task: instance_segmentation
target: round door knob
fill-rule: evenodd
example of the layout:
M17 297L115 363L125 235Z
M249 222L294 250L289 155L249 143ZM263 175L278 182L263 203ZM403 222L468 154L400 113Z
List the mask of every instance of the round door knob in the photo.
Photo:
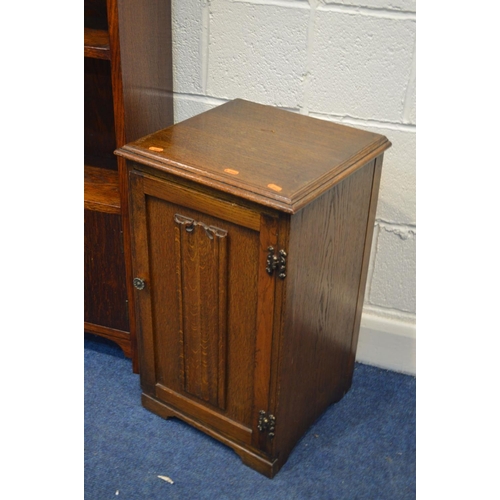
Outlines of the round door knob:
M133 279L133 283L134 287L138 290L140 290L144 289L145 285L145 281L139 278L135 278Z

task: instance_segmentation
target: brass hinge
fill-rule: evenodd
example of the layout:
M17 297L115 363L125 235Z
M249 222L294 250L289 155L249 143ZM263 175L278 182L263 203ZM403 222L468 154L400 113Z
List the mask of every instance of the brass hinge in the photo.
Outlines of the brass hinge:
M268 255L266 263L266 271L271 277L276 269L277 270L279 279L286 279L286 263L287 253L282 249L278 251L278 256L274 255L275 248L269 245L268 249Z
M268 431L268 436L271 440L274 436L276 419L272 414L269 414L263 410L259 410L258 426L258 430L261 432Z

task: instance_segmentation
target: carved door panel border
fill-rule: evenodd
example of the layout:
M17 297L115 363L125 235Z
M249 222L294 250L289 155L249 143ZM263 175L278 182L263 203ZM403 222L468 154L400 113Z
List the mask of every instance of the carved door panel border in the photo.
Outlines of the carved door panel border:
M172 405L181 411L247 444L266 450L268 445L258 430L259 411L268 409L269 400L274 309L275 279L266 272L269 245L276 246L278 237L278 217L214 198L209 195L159 180L142 173L130 172L131 181L132 241L134 276L139 276L146 284L143 290L136 292L138 335L141 368L141 382L144 392ZM252 415L251 422L238 422L226 416L228 375L227 368L227 310L228 256L231 251L231 236L226 229L210 223L212 217L245 227L258 233L257 296L255 325L254 370L252 377L252 393L248 399L249 409ZM176 268L176 287L178 291L178 310L180 317L179 341L182 353L178 373L181 391L177 391L158 383L157 362L155 355L153 305L152 291L147 286L151 281L149 264L148 231L146 196L156 197L188 209L184 214L181 209L175 212L172 222L175 226L175 248L171 249ZM202 301L198 304L195 294L210 295L215 298L208 308ZM195 218L190 210L194 210L201 215Z

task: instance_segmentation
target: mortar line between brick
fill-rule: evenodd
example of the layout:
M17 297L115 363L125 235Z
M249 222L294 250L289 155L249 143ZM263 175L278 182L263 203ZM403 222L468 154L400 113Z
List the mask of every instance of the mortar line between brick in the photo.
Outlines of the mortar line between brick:
M410 111L412 103L409 103L409 95L411 87L416 77L416 42L415 42L413 51L412 60L412 66L409 77L405 94L403 106L403 123L407 123L410 121L408 116L409 116Z
M252 5L273 6L298 9L305 9L310 8L307 1L302 2L298 2L295 0L231 0L235 3L243 3Z
M314 43L314 29L316 10L319 4L319 0L309 0L310 11L307 28L306 51L306 62L303 80L303 87L302 102L300 106L300 113L305 115L309 114L310 77L310 75Z
M361 126L381 128L410 132L416 132L416 125L371 119L366 119L353 117L342 115L336 115L332 113L323 113L310 111L309 116L334 122L354 126Z
M219 105L226 103L228 99L214 97L207 95L198 94L181 92L174 92L174 98L178 98L182 99L184 98L198 102L203 102L208 104Z
M365 16L376 17L399 20L416 20L416 13L410 11L396 10L384 8L353 6L343 4L329 3L320 6L318 10L323 11L335 12L347 14L361 15Z
M324 4L319 6L319 10L351 14L355 14L374 17L380 17L392 19L409 20L416 20L416 12L384 8L353 6L335 3ZM299 2L296 0L231 0L235 3L243 3L253 5L260 5L275 6L298 9L303 9L308 8L308 1Z
M376 226L378 226L390 229L406 231L412 231L416 233L416 224L404 223L400 223L390 222L380 219L376 218L375 223Z
M374 272L374 266L378 245L378 240L380 228L375 222L374 232L369 262L367 279L367 283L365 292L365 296L370 303L371 298L371 294L372 280Z
M209 56L210 18L209 20L210 12L210 4L209 0L203 3L202 8L202 32L200 52L201 58L201 76L202 90L205 95L207 91L208 74L209 68Z
M411 124L407 124L366 119L356 118L324 113L314 112L308 112L307 115L316 118L343 124L355 126L362 126L380 128L409 132L416 132L416 126ZM217 104L222 104L226 102L230 99L216 97L205 94L199 94L184 92L174 92L174 97L187 98L204 101L208 103ZM279 108L294 112L301 112L300 109L279 106Z

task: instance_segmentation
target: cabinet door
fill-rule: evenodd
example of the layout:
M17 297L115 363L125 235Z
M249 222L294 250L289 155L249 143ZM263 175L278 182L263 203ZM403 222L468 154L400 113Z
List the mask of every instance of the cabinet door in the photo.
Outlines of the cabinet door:
M260 447L257 426L259 410L268 410L275 284L275 279L266 273L266 262L269 245L276 246L278 218L209 195L132 171L130 175L134 277L138 278L136 296L142 391L186 415L240 442Z
M84 277L84 315L85 325L88 331L108 334L109 338L116 338L123 347L126 353L130 356L130 349L125 341L129 336L128 301L125 276L125 262L123 250L122 231L122 222L119 214L95 210L84 209L84 230L85 250Z

